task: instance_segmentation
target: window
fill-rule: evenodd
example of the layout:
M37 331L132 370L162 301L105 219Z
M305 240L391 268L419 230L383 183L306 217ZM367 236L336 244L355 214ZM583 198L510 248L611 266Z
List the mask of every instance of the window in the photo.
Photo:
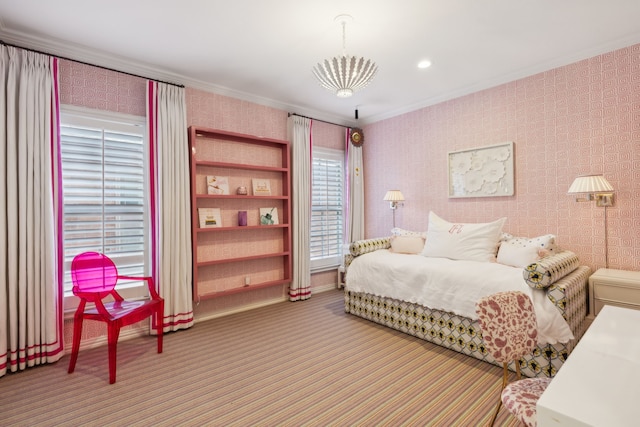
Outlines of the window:
M71 263L75 255L87 251L102 252L114 260L121 275L146 275L148 271L146 267L148 241L147 236L148 211L146 183L147 158L144 141L145 119L117 114L96 114L69 108L65 108L61 117L61 145L63 200L64 291L69 296L72 286L70 271Z
M344 152L337 150L333 150L314 146L313 151L312 176L312 193L311 236L310 240L311 250L311 269L315 271L337 267L341 262L343 239L344 207Z

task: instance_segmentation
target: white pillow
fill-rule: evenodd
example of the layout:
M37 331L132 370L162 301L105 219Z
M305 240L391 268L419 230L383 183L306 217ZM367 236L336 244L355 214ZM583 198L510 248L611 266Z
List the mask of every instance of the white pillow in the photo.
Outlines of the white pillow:
M440 257L458 260L466 260L495 262L497 249L500 236L506 217L489 223L451 223L439 217L434 213L430 211L426 243L421 254L428 257Z
M556 251L555 236L550 234L533 238L521 237L511 237L501 242L497 258L497 262L506 265L523 268L537 261L541 258Z
M423 250L424 246L425 238L418 236L392 236L391 241L391 252L407 254L419 254Z

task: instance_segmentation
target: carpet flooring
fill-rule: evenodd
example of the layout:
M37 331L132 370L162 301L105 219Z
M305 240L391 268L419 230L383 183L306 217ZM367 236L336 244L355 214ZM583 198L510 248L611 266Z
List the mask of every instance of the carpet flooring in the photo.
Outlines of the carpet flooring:
M164 353L156 354L155 337L141 337L119 342L117 382L109 386L106 346L81 351L74 374L67 374L69 355L54 364L41 366L0 378L0 426L11 426L477 426L486 425L498 400L502 370L497 367L345 313L342 290L314 294L308 301L285 302L198 323L190 329L165 335ZM503 408L498 416L495 426L519 426L518 422Z

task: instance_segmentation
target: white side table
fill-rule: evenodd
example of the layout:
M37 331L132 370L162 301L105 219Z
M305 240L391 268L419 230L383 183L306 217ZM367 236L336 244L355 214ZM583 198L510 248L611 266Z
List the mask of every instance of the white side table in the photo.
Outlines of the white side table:
M610 305L627 308L640 309L640 271L631 271L611 269L598 269L589 279L589 302L590 308L589 313L590 317L596 316L605 305Z
M573 426L578 427L593 426L597 427L626 426L638 426L638 386L640 379L640 332L637 326L640 322L640 311L607 305L603 308L537 402L537 426L542 427Z

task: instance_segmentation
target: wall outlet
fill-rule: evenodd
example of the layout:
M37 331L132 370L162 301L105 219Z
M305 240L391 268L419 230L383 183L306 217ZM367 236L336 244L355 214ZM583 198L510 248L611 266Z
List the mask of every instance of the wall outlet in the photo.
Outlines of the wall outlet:
M250 276L246 276L244 280L244 282L245 286L249 286L250 284Z

